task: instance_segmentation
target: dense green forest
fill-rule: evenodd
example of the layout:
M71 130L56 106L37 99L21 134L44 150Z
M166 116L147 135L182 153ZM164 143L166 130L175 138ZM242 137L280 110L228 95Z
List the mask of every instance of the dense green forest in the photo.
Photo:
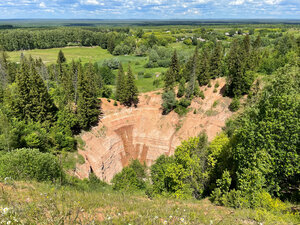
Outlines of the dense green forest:
M136 77L143 76L147 79L147 74L134 74L134 67L139 65L129 62L126 70L116 58L107 59L102 63L84 63L66 58L63 49L58 54L56 63L47 64L40 59L25 56L21 53L19 63L10 61L7 51L75 46L99 46L115 56L128 55L147 58L143 68L167 68L166 72L153 82L153 87L162 83L162 114L168 114L173 110L181 116L186 114L193 98L198 97L205 98L199 87L210 84L211 79L226 77L226 89L223 94L233 99L229 107L231 111L240 111L228 121L222 132L212 141L208 143L206 134L202 133L185 141L177 147L173 156L160 156L149 169L135 160L112 179L112 189L123 192L142 191L151 199L162 197L182 199L201 199L208 197L214 204L237 208L263 208L272 212L289 213L299 219L299 209L294 215L287 201L299 205L300 167L299 160L300 108L300 42L299 27L281 25L269 28L258 25L229 26L188 26L175 26L154 28L145 26L129 28L123 27L88 27L32 28L4 29L0 30L0 149L0 178L10 177L15 180L29 179L39 181L50 181L62 185L81 186L85 182L93 182L100 186L106 185L93 176L90 181L81 181L68 175L61 161L62 156L76 151L80 142L78 135L83 131L88 131L102 119L100 96L114 101L115 106L122 104L127 107L138 107L139 99Z

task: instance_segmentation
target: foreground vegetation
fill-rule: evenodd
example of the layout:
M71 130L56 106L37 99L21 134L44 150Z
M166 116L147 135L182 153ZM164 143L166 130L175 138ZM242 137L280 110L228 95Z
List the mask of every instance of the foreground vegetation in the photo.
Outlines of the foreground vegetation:
M112 191L110 187L92 183L86 181L83 187L66 186L62 186L44 183L28 182L16 182L12 180L7 180L0 184L1 188L0 201L1 211L0 218L1 224L18 224L133 224L222 224L296 224L300 221L298 216L288 212L282 214L275 211L271 212L264 209L235 209L223 207L217 207L211 203L207 198L199 201L191 200L179 200L164 198L150 200L141 193L125 193Z

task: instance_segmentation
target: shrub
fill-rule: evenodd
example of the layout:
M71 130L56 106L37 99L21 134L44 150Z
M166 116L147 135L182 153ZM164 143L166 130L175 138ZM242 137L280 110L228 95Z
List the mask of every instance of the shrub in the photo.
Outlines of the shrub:
M159 87L159 86L161 82L161 80L159 79L155 79L153 82L153 86L158 87Z
M204 92L201 90L199 93L199 97L201 97L201 99L205 99Z
M103 88L101 90L101 97L108 98L110 98L112 94L112 89L111 88L107 86L103 86Z
M112 180L113 188L115 190L133 191L138 190L144 189L146 188L146 184L144 180L146 177L145 168L143 165L142 166L138 160L134 160L128 167L123 168L123 169L120 173L116 174Z
M211 82L209 82L208 85L209 88L212 87Z
M39 181L51 181L55 180L59 178L64 178L64 174L60 165L56 157L49 153L42 153L35 149L27 149L19 149L9 152L0 155L0 175L2 178L6 177L10 177L17 180L24 179L33 179Z
M176 106L176 102L175 95L174 91L167 91L169 92L164 92L162 96L163 102L162 104L163 114L167 114L173 110Z
M114 101L114 106L118 106L118 105L117 101Z
M150 73L146 73L145 75L144 73L144 78L151 78L152 76L152 74Z
M141 70L139 73L138 71L138 76L143 76L144 74L143 70L142 72Z
M238 98L234 98L230 105L229 104L229 109L233 112L239 111L238 110L240 106L240 102Z
M215 82L217 83L213 86L216 88L220 87L219 86L219 82Z

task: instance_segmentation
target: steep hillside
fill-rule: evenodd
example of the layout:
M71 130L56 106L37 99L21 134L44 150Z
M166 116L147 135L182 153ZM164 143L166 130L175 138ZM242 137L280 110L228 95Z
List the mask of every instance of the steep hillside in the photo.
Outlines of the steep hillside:
M221 96L225 86L225 78L220 78L211 81L211 87L202 87L206 99L195 98L192 102L189 113L183 117L179 117L174 111L166 115L162 115L161 104L161 95L159 91L146 93L140 95L140 102L137 108L128 108L121 106L114 106L113 101L109 102L105 99L102 99L102 107L104 114L98 126L94 127L90 132L83 133L81 137L84 142L84 149L79 149L79 153L84 157L85 161L84 165L77 165L75 173L78 177L83 178L87 177L92 170L99 178L109 182L115 174L121 171L124 166L127 166L131 159L138 159L150 166L161 154L172 155L175 149L181 142L189 137L196 136L202 131L206 132L209 140L212 140L225 124L226 119L232 115L228 108L231 99ZM216 93L214 86L218 81L219 85Z

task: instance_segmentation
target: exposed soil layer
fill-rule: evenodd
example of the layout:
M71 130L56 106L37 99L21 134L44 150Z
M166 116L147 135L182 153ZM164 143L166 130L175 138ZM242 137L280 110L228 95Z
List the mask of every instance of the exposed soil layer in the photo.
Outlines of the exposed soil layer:
M104 115L97 126L93 128L90 132L83 133L81 137L85 144L84 149L78 151L85 159L85 163L81 165L77 165L76 171L76 175L81 178L86 178L92 170L99 178L108 182L112 179L115 174L121 171L123 167L128 165L132 159L138 159L150 166L161 154L172 155L176 147L184 140L197 135L204 130L207 134L210 141L220 132L226 121L232 114L228 109L231 99L221 96L225 86L225 79L219 78L211 81L211 87L200 87L204 91L205 99L195 98L189 108L190 110L186 116L180 117L174 111L166 115L162 115L161 105L162 101L161 96L161 91L149 92L140 95L140 102L137 108L128 108L121 106L114 106L114 101L108 102L107 99L102 99L102 108ZM219 87L214 91L214 86L218 81Z

